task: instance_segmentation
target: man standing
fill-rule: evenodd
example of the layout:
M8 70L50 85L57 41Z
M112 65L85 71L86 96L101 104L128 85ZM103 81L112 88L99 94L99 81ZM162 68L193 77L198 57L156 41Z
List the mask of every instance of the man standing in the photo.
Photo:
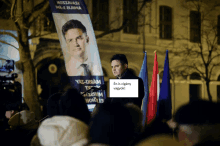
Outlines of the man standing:
M128 66L128 62L126 56L123 54L115 54L111 59L111 64L113 75L119 79L138 79L138 85L139 89L138 98L114 98L113 97L112 102L122 102L124 104L129 103L133 103L137 105L137 106L141 108L142 100L144 97L144 85L142 79L134 75L129 71Z
M68 76L83 76L100 75L101 73L100 71L96 71L96 69L94 69L93 63L90 61L89 60L87 52L88 53L87 47L89 43L89 37L87 34L86 28L80 21L72 19L72 20L67 21L62 27L62 32L64 37L66 41L67 47L67 55L71 56L66 58L66 68Z

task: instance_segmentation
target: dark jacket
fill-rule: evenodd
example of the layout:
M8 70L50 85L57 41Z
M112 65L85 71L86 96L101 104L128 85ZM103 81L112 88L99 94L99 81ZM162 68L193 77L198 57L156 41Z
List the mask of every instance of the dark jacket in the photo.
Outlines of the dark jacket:
M60 97L59 106L59 113L60 115L64 115L76 118L89 125L90 120L91 116L90 112L89 111L85 100L83 96L79 93L77 89L73 88L70 89L69 89Z
M21 88L21 84L19 82L15 82L13 88L8 88L9 86L7 85L8 87L5 87L9 89L4 90L6 89L0 89L1 96L0 101L0 119L4 117L5 117L5 112L8 111L15 110L19 110L19 108L21 105L22 101Z
M124 104L129 103L133 103L137 105L137 106L141 108L142 103L142 99L143 99L145 94L144 91L144 84L142 79L134 75L128 70L127 69L123 75L122 75L121 79L138 79L139 89L139 93L138 98L112 98L112 100L110 101L115 102L120 102Z

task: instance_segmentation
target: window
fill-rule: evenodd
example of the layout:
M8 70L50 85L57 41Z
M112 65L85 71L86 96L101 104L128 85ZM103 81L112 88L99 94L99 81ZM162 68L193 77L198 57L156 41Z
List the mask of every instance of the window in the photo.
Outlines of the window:
M195 42L199 43L201 40L201 13L197 11L190 11L190 40L191 42Z
M217 29L217 42L219 46L220 43L220 15L218 15Z
M190 76L190 80L201 80L201 76L199 74L194 72L194 74L193 72Z
M220 76L219 74L217 81L220 81Z
M93 4L92 10L93 18L92 16L93 21L91 22L93 22L93 26L94 30L102 31L106 31L109 30L109 0L93 0L93 1L92 5Z
M202 84L198 83L199 82L196 82L189 84L189 90L190 94L189 92L190 101L196 100L201 98L202 94L201 92L202 90ZM197 73L192 73L190 76L190 80L201 80L201 76Z
M202 87L201 89L202 85L198 84L190 84L190 101L193 101L201 98L201 91Z
M171 8L167 6L160 6L160 38L163 39L172 39L172 8Z
M138 19L137 17L133 18L133 16L136 12L137 14L138 8L137 10L138 6L138 2L137 1L139 0L124 0L123 3L124 4L123 7L123 19L124 21L129 20L130 20L128 24L124 29L124 33L134 34L138 34Z

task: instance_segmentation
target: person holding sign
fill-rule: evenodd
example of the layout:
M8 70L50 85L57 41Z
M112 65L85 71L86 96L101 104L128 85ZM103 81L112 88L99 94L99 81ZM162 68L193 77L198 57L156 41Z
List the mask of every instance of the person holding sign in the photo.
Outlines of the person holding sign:
M138 88L139 86L138 93L138 98L114 98L113 97L112 102L122 102L123 104L130 103L136 104L137 106L141 108L142 100L143 99L145 94L144 93L144 87L143 80L140 78L134 75L129 71L128 66L128 62L126 56L123 54L116 54L111 58L111 62L112 72L115 77L117 77L117 79L138 79Z
M88 57L87 52L89 41L89 37L87 34L86 28L80 21L72 19L72 20L67 21L62 27L63 38L64 37L65 38L67 46L68 54L71 56L66 63L67 72L68 76L87 76L98 75L99 72L93 72L93 63L89 61Z

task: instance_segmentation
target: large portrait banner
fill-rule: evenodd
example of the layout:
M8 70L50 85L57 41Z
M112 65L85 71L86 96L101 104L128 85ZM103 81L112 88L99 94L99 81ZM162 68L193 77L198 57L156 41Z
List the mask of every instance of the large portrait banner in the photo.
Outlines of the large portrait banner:
M57 0L49 0L53 16L61 46L64 57L66 71L70 79L71 86L78 89L81 94L85 97L87 104L103 103L107 93L103 90L99 90L104 84L104 80L102 68L99 53L95 36L90 17L87 10L86 6L83 0L71 0L67 1ZM92 88L97 88L91 92L84 93Z

